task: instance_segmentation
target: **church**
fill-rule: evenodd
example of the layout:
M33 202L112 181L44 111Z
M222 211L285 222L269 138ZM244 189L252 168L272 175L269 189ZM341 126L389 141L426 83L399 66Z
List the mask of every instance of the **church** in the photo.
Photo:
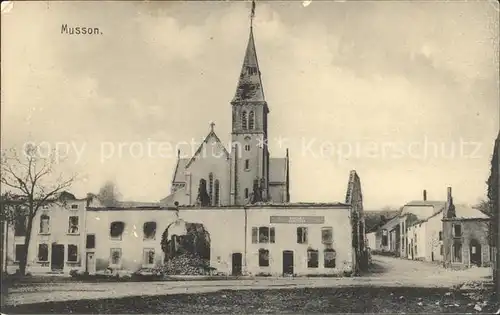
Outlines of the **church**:
M289 162L288 149L285 158L272 158L268 149L268 116L270 111L265 97L256 50L253 32L253 26L251 24L248 42L235 95L231 102L232 118L231 145L230 151L224 146L215 132L213 122L210 131L203 142L191 158L181 158L179 152L171 183L171 190L169 195L160 201L161 205L168 206L180 205L221 206L244 205L257 202L286 203L290 202L289 181Z

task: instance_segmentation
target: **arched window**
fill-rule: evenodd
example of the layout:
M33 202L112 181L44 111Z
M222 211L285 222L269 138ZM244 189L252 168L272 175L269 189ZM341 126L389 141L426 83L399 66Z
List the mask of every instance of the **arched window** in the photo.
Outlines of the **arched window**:
M245 162L245 170L249 170L250 169L249 160L250 159L246 159Z
M201 206L205 207L210 205L210 197L208 193L207 185L207 181L206 180L202 178L199 183L198 194L197 200Z
M246 111L243 111L242 114L242 129L247 129L247 115Z
M213 188L214 182L213 173L210 173L209 176L209 190L208 195L209 193L210 204L213 205L214 198L213 197Z
M48 234L50 231L50 218L48 215L44 214L40 216L40 234Z
M254 112L252 111L250 111L249 116L249 129L252 130L254 129Z
M248 188L245 188L244 192L245 198L248 198L249 196L249 192Z
M214 190L215 188L214 195L214 200L215 206L218 206L220 202L220 189L219 180L215 180Z
M155 239L156 229L156 222L152 221L148 222L145 222L143 227L144 239L145 240L150 240Z

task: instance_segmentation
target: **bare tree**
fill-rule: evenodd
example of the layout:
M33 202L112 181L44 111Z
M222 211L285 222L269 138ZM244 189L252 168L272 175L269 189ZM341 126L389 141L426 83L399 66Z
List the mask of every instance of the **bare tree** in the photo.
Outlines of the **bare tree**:
M494 206L492 202L485 200L481 200L478 204L473 207L475 208L487 215L490 216L493 214Z
M114 207L119 205L119 200L121 199L121 195L118 190L116 184L112 181L107 181L100 189L98 194L97 197L102 204L107 207Z
M25 147L21 154L13 148L2 152L1 173L0 183L10 191L10 200L16 204L14 216L25 216L27 223L23 254L20 258L19 270L21 275L25 275L30 241L34 219L39 209L46 205L60 202L64 203L59 197L64 190L71 186L75 179L74 175L65 178L62 174L56 175L54 169L57 159L57 152L48 152L45 154L41 154L40 146L30 145Z

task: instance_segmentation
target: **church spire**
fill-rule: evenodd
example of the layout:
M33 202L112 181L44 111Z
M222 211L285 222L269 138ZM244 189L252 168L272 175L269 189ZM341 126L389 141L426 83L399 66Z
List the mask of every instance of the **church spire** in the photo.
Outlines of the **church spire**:
M256 1L252 0L252 7L250 19L250 27L252 30L253 26L253 21L255 14L255 2Z
M253 32L253 21L255 13L255 1L252 1L252 8L250 18L250 32L248 42L244 59L235 96L233 100L233 103L241 101L258 102L265 102L264 94L261 80L260 71L258 63L254 39Z

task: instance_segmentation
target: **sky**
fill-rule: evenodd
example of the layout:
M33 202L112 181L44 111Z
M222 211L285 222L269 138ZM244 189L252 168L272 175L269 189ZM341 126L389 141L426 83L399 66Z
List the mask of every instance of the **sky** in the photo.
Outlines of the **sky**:
M290 148L291 201L344 202L350 169L356 170L361 180L365 209L399 207L409 201L421 199L424 188L429 200L445 200L447 186L453 187L454 201L473 204L485 198L490 158L499 126L498 4L494 1L445 2L365 1L313 1L305 7L300 1L280 2L257 1L254 24L255 41L266 99L269 107L269 145L272 157L281 157ZM231 106L249 35L250 2L22 2L2 11L1 28L1 148L20 148L31 141L43 148L58 149L59 171L79 174L70 191L81 197L98 190L108 180L114 181L125 200L156 201L168 195L176 159L176 144L187 157L208 133L211 121L215 122L215 131L225 144L230 140ZM99 28L100 35L76 35L60 34L62 25ZM158 148L166 143L174 147L170 153Z

